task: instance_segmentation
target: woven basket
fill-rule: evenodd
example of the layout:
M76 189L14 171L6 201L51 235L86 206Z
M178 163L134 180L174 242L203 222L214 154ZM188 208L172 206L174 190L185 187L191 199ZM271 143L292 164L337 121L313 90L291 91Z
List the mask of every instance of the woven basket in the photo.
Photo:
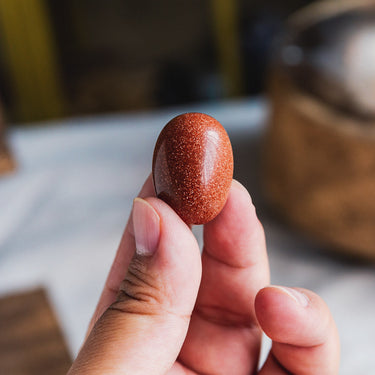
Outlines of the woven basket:
M328 101L316 94L304 89L300 81L296 81L288 68L276 61L272 68L269 91L272 110L268 132L266 137L264 157L264 177L265 193L269 201L281 214L284 218L332 249L349 254L375 259L375 118L357 113L350 113ZM295 24L302 25L304 19L316 22L337 12L325 2L302 13L294 19Z

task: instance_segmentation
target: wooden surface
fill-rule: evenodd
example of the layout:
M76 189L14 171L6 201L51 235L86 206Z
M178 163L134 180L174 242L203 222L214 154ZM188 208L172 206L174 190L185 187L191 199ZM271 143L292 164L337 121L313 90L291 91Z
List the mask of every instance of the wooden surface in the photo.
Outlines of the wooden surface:
M35 289L35 290L13 295L6 296L0 299L0 374L15 375L66 374L71 362L66 346L55 316L43 289Z

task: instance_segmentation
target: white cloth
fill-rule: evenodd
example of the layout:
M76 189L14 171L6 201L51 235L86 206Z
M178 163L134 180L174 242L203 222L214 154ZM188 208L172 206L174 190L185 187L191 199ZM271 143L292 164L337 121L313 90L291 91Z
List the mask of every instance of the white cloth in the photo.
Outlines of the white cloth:
M268 245L273 283L310 288L320 294L329 305L338 325L342 342L342 375L366 375L375 373L374 339L375 335L375 278L374 265L357 264L330 254L276 221L267 214L258 195L260 190L255 172L259 166L257 152L267 113L267 105L262 99L245 99L240 101L176 108L153 112L71 119L52 123L50 127L38 126L15 128L9 132L9 142L18 163L16 172L0 178L0 294L41 285L46 287L73 355L77 353L113 258L131 207L132 201L151 168L152 151L158 134L165 123L175 115L189 111L199 111L214 115L226 128L231 138L235 155L235 176L253 192L255 201L259 200L258 212L264 223ZM202 240L199 227L196 231L200 244Z

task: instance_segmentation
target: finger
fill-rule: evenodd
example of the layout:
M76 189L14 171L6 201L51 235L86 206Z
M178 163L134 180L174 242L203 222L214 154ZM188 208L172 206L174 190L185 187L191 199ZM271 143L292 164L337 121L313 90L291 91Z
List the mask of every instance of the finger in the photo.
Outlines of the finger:
M168 205L156 198L143 199L135 198L132 218L135 241L137 250L131 262L126 276L121 285L118 298L105 312L95 325L72 368L70 374L144 374L151 375L165 374L175 361L185 338L198 290L201 276L201 262L199 248L195 238L189 228Z
M180 358L182 362L199 373L210 374L216 374L219 367L222 374L249 374L257 365L261 334L255 317L254 304L255 295L260 289L269 283L269 272L263 228L258 219L249 194L243 186L234 180L227 201L222 212L211 222L205 225L204 232L204 250L202 256L202 264L203 268L202 279L197 301L187 337Z
M271 352L260 374L265 375L277 373L284 374L294 373L292 374L313 375L317 374L326 375L337 375L339 370L339 340L336 326L327 306L319 296L308 290L297 288L288 288L276 286L271 286L261 290L256 297L255 306L258 320L263 330L273 341Z
M132 213L131 213L127 223L110 271L107 277L103 290L88 328L86 338L91 331L95 323L104 312L116 299L120 285L125 276L131 259L135 250L134 236L132 232L132 223L131 219ZM141 190L137 196L141 198L155 196L151 173L146 180Z

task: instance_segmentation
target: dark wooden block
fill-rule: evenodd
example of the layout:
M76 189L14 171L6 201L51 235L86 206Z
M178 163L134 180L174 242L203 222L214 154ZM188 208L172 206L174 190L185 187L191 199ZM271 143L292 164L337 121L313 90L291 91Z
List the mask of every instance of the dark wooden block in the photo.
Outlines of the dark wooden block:
M43 289L37 289L32 291L6 296L0 299L0 374L15 375L66 374L71 363L71 359L54 313L50 305L46 294Z

